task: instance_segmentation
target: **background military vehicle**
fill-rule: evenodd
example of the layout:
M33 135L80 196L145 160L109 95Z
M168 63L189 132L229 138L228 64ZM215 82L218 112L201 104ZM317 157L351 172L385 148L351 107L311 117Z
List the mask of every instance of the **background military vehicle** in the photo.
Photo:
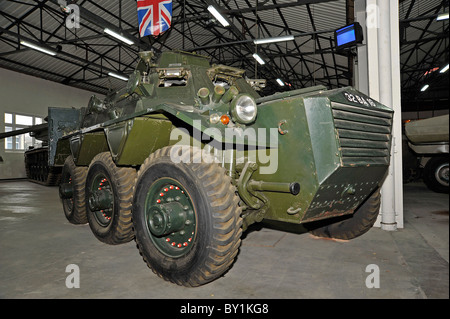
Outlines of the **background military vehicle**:
M304 224L317 236L350 239L367 232L376 220L380 205L380 187L390 162L392 110L350 87L332 90L319 86L260 97L253 86L265 82L245 79L244 70L222 65L210 65L208 57L183 52L164 52L155 65L151 52L141 52L139 63L124 89L110 94L102 101L93 95L86 109L79 110L77 127L49 143L50 155L58 160L65 158L59 190L66 216L71 223L88 223L97 239L109 244L119 244L135 239L144 261L158 276L180 285L199 286L220 277L233 263L239 249L242 231L255 222L270 220L293 224Z
M56 108L50 107L48 110L48 116L43 120L47 121L50 117L50 123L45 123L9 132L0 133L0 140L10 137L25 134L29 134L37 140L41 141L42 145L38 147L31 147L24 152L24 159L26 175L29 181L41 184L47 186L52 186L59 185L59 183L65 158L69 155L69 150L59 150L56 158L56 141L67 132L72 131L78 127L80 111L73 109Z
M422 175L423 180L427 187L436 192L449 193L449 115L444 115L422 120L409 122L405 124L405 134L408 140L407 141L409 147L418 160L415 163L417 168L423 168Z

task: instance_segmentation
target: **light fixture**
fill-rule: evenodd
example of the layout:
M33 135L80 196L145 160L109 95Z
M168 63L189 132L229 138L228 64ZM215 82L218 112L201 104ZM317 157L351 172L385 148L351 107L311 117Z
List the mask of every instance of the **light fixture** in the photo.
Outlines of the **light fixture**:
M446 73L444 72L448 71L449 67L449 64L448 64L440 70L440 73Z
M449 13L442 13L438 15L436 19L437 21L448 20L449 18Z
M234 121L243 124L248 124L256 120L257 112L257 105L254 98L247 94L240 94L232 101L230 106L232 117Z
M120 34L113 31L107 28L105 28L104 31L106 33L127 44L129 45L133 45L134 43L134 42L128 39Z
M230 121L230 119L228 115L225 114L221 116L220 119L221 123L224 125L228 125Z
M290 41L294 40L294 36L292 35L289 35L285 36L269 38L257 39L253 40L254 44L262 44L278 42Z
M210 5L209 5L207 9L222 25L222 26L227 27L230 25L228 22L220 13L214 6Z
M277 83L281 86L285 86L284 82L279 78L275 80L277 81Z
M56 52L31 43L26 41L20 41L21 44L28 47L44 53L48 54L52 56L54 56L57 54Z
M426 91L429 87L429 85L427 84L425 85L421 88L421 92L422 92Z
M117 74L113 72L109 72L108 75L119 79L125 81L129 81L127 80L129 79L124 76Z
M253 57L259 64L264 65L265 63L265 62L256 52L255 54L254 52Z

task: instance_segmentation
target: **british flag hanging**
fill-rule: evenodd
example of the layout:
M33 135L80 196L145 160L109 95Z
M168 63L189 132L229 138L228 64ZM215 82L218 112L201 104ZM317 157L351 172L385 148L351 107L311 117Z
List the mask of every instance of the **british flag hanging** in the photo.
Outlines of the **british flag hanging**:
M137 0L137 9L139 25L139 32L141 37L149 35L157 36L166 31L170 28L171 24L172 16L172 0Z

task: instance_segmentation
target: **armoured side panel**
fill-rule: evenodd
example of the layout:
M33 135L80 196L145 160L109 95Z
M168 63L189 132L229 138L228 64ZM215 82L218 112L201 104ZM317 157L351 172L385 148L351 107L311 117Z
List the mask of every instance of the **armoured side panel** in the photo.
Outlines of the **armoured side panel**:
M99 153L109 151L108 146L105 135L103 131L95 132L77 135L71 138L70 142L72 154L74 158L76 165L83 166L88 166L93 158Z
M49 166L62 166L66 157L69 155L68 148L63 145L58 145L58 141L67 133L79 128L80 115L81 109L59 108L50 107L48 110L48 120L49 129L48 127L49 141L49 154L48 158Z
M148 156L153 152L169 144L170 133L172 124L165 116L154 114L156 115L139 117L105 128L105 132L108 138L108 142L113 158L117 165L141 165Z
M267 150L271 159L270 163L262 163L258 161L260 167L273 167L269 174L263 174L261 168L253 174L252 179L257 180L263 180L267 182L281 182L286 183L299 182L301 186L300 193L294 197L291 193L271 192L264 192L263 194L271 205L266 205L267 210L264 218L287 222L298 223L309 205L318 187L318 177L316 171L316 166L311 139L310 129L306 111L304 98L299 97L291 97L268 102L260 105L256 126L270 128L280 128L281 132L277 134L277 143ZM292 214L286 213L291 207L295 207L296 212Z
M56 150L54 154L54 158L53 158L55 166L63 166L65 161L67 157L71 154L70 143L68 139L60 139L57 143Z

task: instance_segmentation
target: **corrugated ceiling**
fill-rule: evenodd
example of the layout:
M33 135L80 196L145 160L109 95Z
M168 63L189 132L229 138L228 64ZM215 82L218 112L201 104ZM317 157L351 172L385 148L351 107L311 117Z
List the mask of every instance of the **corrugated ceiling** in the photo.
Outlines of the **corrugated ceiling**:
M68 30L65 25L67 14L63 13L57 0L0 1L0 67L6 68L100 93L123 86L125 82L107 76L109 71L125 74L131 73L136 63L139 50L153 49L157 52L176 49L183 49L211 56L213 63L229 64L247 69L247 77L267 78L269 82L266 94L282 89L274 82L278 76L292 85L286 89L294 89L319 84L332 88L351 85L351 74L348 57L337 53L333 47L333 33L324 31L336 29L347 24L347 6L352 0L321 1L289 0L221 0L173 0L172 28L158 38L148 37L138 40L138 45L128 46L105 34L103 30L107 23L138 39L136 0L79 0L75 2L81 9L81 28ZM406 92L414 92L424 79L422 71L448 61L448 22L438 23L429 17L448 10L448 0L399 0L399 7L402 37L402 85ZM298 36L292 41L255 47L251 40L258 38L307 33L318 31L316 35ZM56 57L51 57L19 45L19 39L28 39L60 50ZM214 2L233 24L231 28L223 28L207 10L207 5ZM266 59L266 65L258 67L255 75L255 60L251 57L255 49Z

